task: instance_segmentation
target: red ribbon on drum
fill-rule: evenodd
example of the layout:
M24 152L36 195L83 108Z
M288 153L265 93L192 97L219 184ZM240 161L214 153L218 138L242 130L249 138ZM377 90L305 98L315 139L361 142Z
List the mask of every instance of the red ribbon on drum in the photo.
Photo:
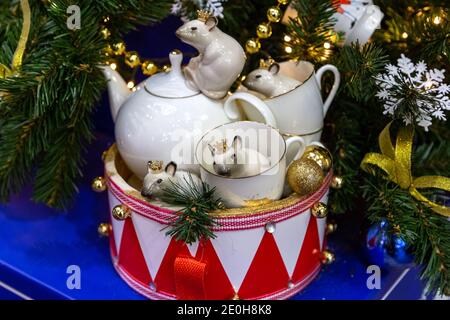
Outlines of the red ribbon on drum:
M207 266L207 262L202 262L194 258L185 256L178 256L174 262L174 276L177 298L180 300L202 300L206 299L205 290L205 278Z

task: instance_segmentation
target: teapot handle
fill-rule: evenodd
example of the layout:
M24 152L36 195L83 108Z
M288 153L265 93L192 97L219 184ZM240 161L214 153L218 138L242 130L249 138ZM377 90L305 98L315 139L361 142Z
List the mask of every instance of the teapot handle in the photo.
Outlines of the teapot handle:
M328 64L322 67L317 71L316 75L316 79L319 85L319 88L321 88L321 81L323 76L325 72L330 71L334 74L334 82L331 90L323 106L324 117L325 117L329 108L331 104L334 99L340 84L341 79L340 74L338 70L334 65Z
M236 103L238 99L246 102L258 111L262 116L266 124L275 128L277 128L277 123L273 114L270 109L262 100L255 96L251 94L244 92L234 93L224 104L224 109L225 113L229 119L233 120L237 120L240 118L240 114L239 109Z

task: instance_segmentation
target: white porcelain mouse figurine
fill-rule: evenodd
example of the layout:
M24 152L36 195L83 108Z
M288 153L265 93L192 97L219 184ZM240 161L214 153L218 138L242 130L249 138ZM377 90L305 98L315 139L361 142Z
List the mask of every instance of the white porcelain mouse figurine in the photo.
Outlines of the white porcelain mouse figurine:
M176 35L184 42L196 48L199 52L198 56L191 59L188 65L184 70L185 75L188 86L194 89L198 89L207 96L213 99L221 99L225 97L234 81L238 78L244 67L246 58L245 53L241 45L234 39L230 36L222 32L217 26L218 20L207 11L199 10L197 19L186 23L176 31Z
M270 169L270 160L262 154L256 150L242 147L242 138L239 136L235 136L233 140L231 148L228 147L226 140L224 140L214 146L210 144L208 146L213 157L213 170L219 175L235 178L254 176L259 174L269 169Z
M170 162L163 171L163 161L148 161L148 172L143 181L143 186L141 191L141 195L148 198L156 198L161 195L162 190L166 187L170 186L171 182L181 184L179 185L186 186L192 182L199 187L203 184L199 177L194 174L185 171L177 170L177 164L174 162Z
M269 98L281 95L294 89L301 84L301 82L292 78L279 74L280 69L280 65L271 60L267 62L261 60L259 68L251 72L246 78L244 85L248 88L252 90L260 93L264 95Z

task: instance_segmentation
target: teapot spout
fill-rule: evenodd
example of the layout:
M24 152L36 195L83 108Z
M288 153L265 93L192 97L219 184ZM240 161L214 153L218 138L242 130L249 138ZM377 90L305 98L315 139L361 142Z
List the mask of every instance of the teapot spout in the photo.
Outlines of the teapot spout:
M111 68L110 66L102 66L101 69L107 81L109 100L112 117L115 123L120 108L125 101L127 99L131 92L128 88L126 83L119 73Z

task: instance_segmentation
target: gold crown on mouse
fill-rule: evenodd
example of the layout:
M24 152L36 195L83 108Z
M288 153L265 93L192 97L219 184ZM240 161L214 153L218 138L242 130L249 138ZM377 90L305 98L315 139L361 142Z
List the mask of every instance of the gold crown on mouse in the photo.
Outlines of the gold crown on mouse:
M266 60L262 59L261 58L259 67L262 69L269 69L272 65L276 63L274 59L270 58Z
M215 143L214 146L215 149L217 154L223 154L223 153L227 152L228 148L227 141L227 139L222 139L222 140Z
M207 10L197 10L197 14L198 18L196 18L200 21L205 22L211 17L211 13Z
M150 160L152 161L148 161L148 168L153 174L159 173L163 171L163 161L155 160Z

